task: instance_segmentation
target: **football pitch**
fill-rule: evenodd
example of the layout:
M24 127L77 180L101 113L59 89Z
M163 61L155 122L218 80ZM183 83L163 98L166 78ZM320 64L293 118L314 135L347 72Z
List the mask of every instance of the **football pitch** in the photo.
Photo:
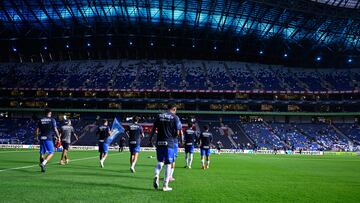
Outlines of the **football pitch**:
M129 172L129 152L110 152L104 168L99 168L98 155L97 151L70 151L70 156L72 160L69 165L62 166L58 164L60 153L56 154L47 166L46 174L40 172L38 165L38 151L30 150L17 151L13 150L0 150L0 202L140 202L359 202L360 196L360 156L335 155L313 156L285 155L259 155L227 154L213 155L209 170L200 170L199 154L195 154L192 169L184 169L184 156L180 152L174 176L177 181L169 183L174 190L170 192L157 191L153 189L152 182L156 159L148 157L156 155L152 152L144 152L140 153L135 175Z

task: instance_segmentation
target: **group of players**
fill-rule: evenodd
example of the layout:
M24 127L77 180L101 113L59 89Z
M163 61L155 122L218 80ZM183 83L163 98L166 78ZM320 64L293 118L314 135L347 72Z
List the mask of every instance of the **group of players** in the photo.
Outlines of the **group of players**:
M179 118L176 114L177 108L175 104L169 104L166 112L158 115L155 120L152 131L149 138L149 145L153 146L152 139L156 133L156 151L157 163L155 167L155 173L153 181L153 185L155 189L159 188L160 173L163 167L165 168L165 176L162 191L170 191L173 189L169 186L169 182L174 181L173 175L175 167L175 162L178 155L178 143L179 139L184 140L185 156L185 168L191 168L193 159L194 148L196 142L200 142L201 162L201 169L208 169L210 162L210 147L213 137L209 130L209 126L204 126L204 131L199 134L196 130L194 122L189 122L186 130L182 131L182 125ZM46 164L52 158L54 151L54 139L62 142L63 150L60 162L61 165L68 164L69 160L67 153L71 142L71 136L73 135L78 139L71 124L71 120L65 120L64 124L59 132L57 128L55 119L51 117L52 115L50 110L45 110L45 116L39 120L36 130L35 136L40 146L40 167L42 172L46 172ZM130 171L135 173L135 168L140 148L140 144L141 140L144 136L143 128L138 124L139 118L134 116L132 122L126 130L129 142L130 160ZM104 163L108 153L109 144L105 141L112 134L108 120L104 119L101 125L97 129L99 152L100 166L104 168Z

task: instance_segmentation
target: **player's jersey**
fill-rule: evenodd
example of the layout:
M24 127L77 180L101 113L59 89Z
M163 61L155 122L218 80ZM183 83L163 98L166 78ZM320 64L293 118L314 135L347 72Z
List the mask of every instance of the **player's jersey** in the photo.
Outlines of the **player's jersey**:
M41 118L38 123L38 127L40 131L39 138L41 140L53 140L55 132L54 129L57 127L55 119L47 117L43 117L45 118Z
M157 147L162 146L166 146L170 148L174 148L174 138L177 137L177 131L181 129L182 125L181 127L180 119L176 115L169 112L167 112L158 115L154 123L153 130L158 129L157 139L156 144Z
M61 131L62 137L61 136L62 142L71 143L71 135L74 134L74 129L73 127L68 125L65 125L61 127Z
M98 135L99 141L100 142L104 142L104 140L110 136L110 130L109 126L102 125L100 126L99 126L96 134Z
M141 135L143 134L143 130L142 126L139 125L134 123L135 124L131 124L129 127L128 134L129 132L129 145L140 145L141 139Z
M200 138L201 144L201 148L207 149L210 148L210 145L212 141L213 137L212 133L208 132L202 132L200 135L199 140Z
M196 136L196 131L195 131L190 128L188 130L187 128L184 134L184 142L186 146L193 146L195 144Z

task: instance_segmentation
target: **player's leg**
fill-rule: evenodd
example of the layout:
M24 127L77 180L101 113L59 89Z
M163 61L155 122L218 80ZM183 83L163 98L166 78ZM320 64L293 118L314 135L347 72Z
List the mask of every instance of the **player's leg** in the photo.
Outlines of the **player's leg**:
M108 145L102 142L99 143L100 160L100 165L103 169L104 165L104 162L107 156L108 150Z
M189 150L189 160L188 164L189 162L188 168L191 169L192 165L193 158L194 148L192 145Z
M172 164L165 164L165 175L164 180L163 191L170 191L173 189L169 187L170 177L171 179Z
M171 181L175 181L175 177L174 179L173 175L175 168L175 158L174 161L171 165L170 176L169 180Z
M130 158L129 156L130 168L131 168L133 162L133 158L134 154L132 149L129 145Z
M188 168L191 169L192 168L193 154L193 152L190 152L189 154L189 158L188 165L189 163Z
M175 178L173 176L175 168L175 162L178 156L178 145L176 144L174 144L173 154L174 153L173 159L174 157L173 162L171 167L170 176L170 181L175 181Z
M63 148L60 162L60 165L64 165L65 163L65 159L66 149Z
M187 168L188 166L188 153L186 145L185 147L185 155L184 160L185 158L185 164L184 168Z
M44 142L46 141L40 141L39 146L40 144L40 161L39 165L41 168L41 172L45 172L44 168L43 168L42 164L45 159L45 146Z
M54 145L52 141L46 140L47 141L43 141L43 153L44 151L47 155L44 159L40 165L42 173L43 172L45 172L46 168L46 163L47 165L48 161L50 161L54 154Z
M166 148L159 148L159 146L156 150L157 160L158 161L155 167L154 178L153 185L155 189L158 189L159 187L159 176L163 166L164 166L165 154L164 149Z
M205 150L203 149L199 150L201 151L201 168L204 169L205 169L205 162L204 158L205 154Z
M68 142L66 145L66 148L64 148L65 150L65 154L64 159L66 164L68 164L70 160L68 154L69 154L69 150L70 146Z
M176 166L173 164L175 160L174 149L172 148L167 148L167 153L165 159L165 175L164 180L163 191L170 191L173 189L169 187L169 182L170 182L173 171L173 170L172 166Z
M206 156L206 168L208 169L209 168L210 160L210 149L208 149Z
M135 168L137 161L139 153L137 152L135 152L133 158L132 167L134 172L135 172Z

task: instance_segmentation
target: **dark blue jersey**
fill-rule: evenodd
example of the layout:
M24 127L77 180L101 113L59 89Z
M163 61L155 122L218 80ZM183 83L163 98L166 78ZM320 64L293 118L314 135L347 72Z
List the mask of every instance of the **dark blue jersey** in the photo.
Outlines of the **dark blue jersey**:
M100 142L104 142L104 140L110 136L110 130L109 126L104 125L100 125L102 126L99 126L96 133L98 137Z
M200 135L199 139L201 143L200 147L204 149L206 149L210 148L210 145L212 141L213 137L212 133L208 132L202 132Z
M53 140L55 132L56 124L56 123L55 119L47 117L43 117L45 118L41 118L38 123L38 127L40 132L39 137L40 140Z
M169 112L167 112L158 115L154 123L153 130L153 134L157 128L158 132L157 137L156 146L166 146L170 148L174 148L174 139L178 136L177 132L181 129L181 125L180 120L176 115Z
M143 130L142 126L139 125L134 123L130 125L128 130L129 140L129 145L140 145L141 139L141 135L143 134Z
M194 129L189 128L187 129L186 130L184 134L184 144L187 146L193 146L195 144L196 136L196 131L192 130Z

